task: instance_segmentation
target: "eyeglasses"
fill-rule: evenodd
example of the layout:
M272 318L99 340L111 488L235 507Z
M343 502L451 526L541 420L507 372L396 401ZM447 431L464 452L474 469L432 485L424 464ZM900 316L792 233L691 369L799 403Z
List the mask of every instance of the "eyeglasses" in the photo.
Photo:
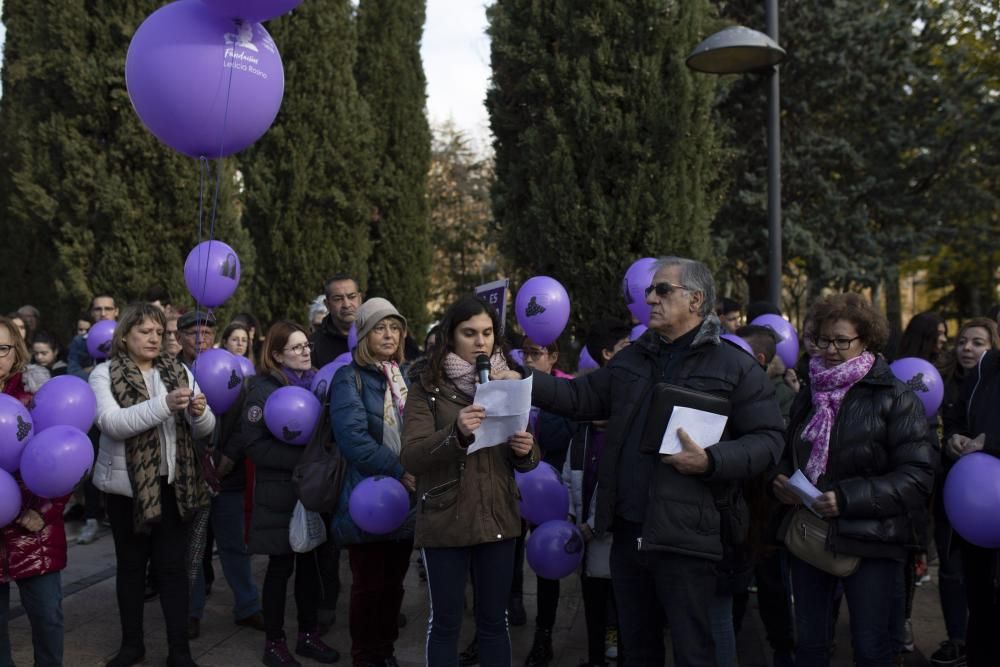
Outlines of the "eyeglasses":
M833 339L821 336L817 336L812 339L817 348L824 350L830 349L829 348L832 343L836 350L843 351L849 349L852 343L860 338L860 336L856 336L851 338L835 338Z
M0 358L3 358L9 355L14 346L10 345L0 345Z
M676 290L687 290L688 288L682 285L665 282L660 282L651 285L645 288L645 296L648 297L654 290L658 296L663 297L667 296Z
M377 325L371 330L381 335L391 331L394 333L402 333L402 328L399 324L392 322L394 323L381 323Z
M307 343L303 343L295 345L290 347L284 348L283 352L300 355L313 352L312 351L315 345L311 342Z

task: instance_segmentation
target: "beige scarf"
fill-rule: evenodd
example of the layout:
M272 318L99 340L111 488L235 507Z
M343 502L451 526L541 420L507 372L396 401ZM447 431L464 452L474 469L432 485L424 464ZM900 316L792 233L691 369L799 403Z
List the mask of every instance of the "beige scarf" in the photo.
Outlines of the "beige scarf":
M383 444L398 456L401 451L401 421L404 413L408 390L398 364L394 361L379 362L379 368L387 379L383 408L384 425L383 430Z

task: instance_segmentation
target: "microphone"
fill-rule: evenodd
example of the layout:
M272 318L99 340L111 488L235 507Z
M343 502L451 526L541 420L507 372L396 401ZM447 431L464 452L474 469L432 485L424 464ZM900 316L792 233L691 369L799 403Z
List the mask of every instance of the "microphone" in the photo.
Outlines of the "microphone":
M479 384L486 384L489 380L489 372L491 368L490 358L485 354L477 355L475 366Z

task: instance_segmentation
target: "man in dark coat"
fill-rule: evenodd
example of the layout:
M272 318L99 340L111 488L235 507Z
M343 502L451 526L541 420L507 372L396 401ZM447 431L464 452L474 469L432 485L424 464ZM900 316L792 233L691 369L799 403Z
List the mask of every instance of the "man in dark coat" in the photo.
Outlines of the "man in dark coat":
M611 570L626 666L664 664L661 608L670 621L675 665L712 667L716 664L709 609L710 602L717 599L718 566L732 545L745 539L746 507L739 493L739 482L760 474L779 460L783 446L783 422L770 381L761 367L746 353L720 340L721 325L714 312L715 292L713 276L701 262L670 256L657 261L653 282L646 291L651 308L649 330L602 368L572 381L534 373L532 403L543 409L582 420L609 420L606 449L598 473L597 533L613 532ZM697 443L681 430L682 452L667 456L640 450L655 384L666 383L726 398L730 414L721 441Z
M329 312L311 338L314 345L313 360L315 368L321 368L335 359L340 355L349 351L348 334L363 300L363 295L355 278L345 273L339 273L326 280L324 289L326 306Z

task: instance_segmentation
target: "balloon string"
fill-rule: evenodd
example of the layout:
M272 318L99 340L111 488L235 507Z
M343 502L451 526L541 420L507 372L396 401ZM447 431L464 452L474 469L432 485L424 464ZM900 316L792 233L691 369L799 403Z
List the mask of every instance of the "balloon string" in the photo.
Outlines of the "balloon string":
M202 156L199 159L199 192L197 226L197 247L196 265L200 267L202 248L201 244L203 229L204 207L204 197L206 186L206 175L209 169L208 161L206 157ZM199 294L203 293L205 286L203 285L200 291L196 289L194 294L195 302L195 310L198 311L200 304ZM195 351L200 347L200 327L196 326L195 337Z

